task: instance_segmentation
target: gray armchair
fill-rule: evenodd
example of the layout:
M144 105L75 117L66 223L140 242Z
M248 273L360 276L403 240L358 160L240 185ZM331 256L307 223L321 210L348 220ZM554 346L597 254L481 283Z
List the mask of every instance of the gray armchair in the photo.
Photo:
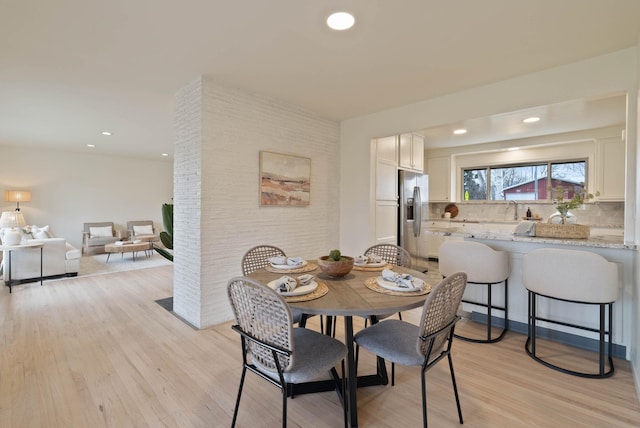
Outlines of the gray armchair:
M84 223L82 243L82 255L104 254L105 252L104 245L111 244L122 238L120 232L115 229L113 222L96 222L94 223Z
M156 234L156 230L153 221L149 220L141 220L137 221L127 221L127 235L130 240L138 240L150 242L154 242L159 240L159 236Z

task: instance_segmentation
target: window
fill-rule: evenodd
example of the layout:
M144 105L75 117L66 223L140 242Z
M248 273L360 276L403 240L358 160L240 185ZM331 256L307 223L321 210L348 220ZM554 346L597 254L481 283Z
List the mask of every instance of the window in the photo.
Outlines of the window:
M491 201L504 200L550 200L562 194L564 198L572 198L575 192L581 190L586 182L586 160L568 161L537 163L522 165L498 166L483 168L463 169L462 199L466 201L483 200ZM547 190L552 189L551 195Z

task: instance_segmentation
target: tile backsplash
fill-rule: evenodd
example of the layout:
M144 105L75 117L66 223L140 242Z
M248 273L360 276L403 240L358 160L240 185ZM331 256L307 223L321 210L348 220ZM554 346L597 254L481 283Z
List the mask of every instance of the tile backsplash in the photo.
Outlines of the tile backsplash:
M624 202L609 202L600 201L593 203L589 203L580 208L571 211L578 219L578 223L594 226L609 227L623 227L624 221ZM514 221L515 207L513 203L501 202L492 203L474 202L466 202L456 203L458 210L457 220L500 222L509 221ZM556 211L553 203L523 203L517 202L518 222L526 216L527 209L530 208L533 215L539 215L544 222ZM448 203L429 203L429 219L441 219Z

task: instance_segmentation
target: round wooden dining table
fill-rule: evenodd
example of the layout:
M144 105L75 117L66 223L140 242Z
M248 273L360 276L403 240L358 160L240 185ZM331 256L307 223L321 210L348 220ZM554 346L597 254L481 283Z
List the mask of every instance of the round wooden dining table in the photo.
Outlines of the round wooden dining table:
M346 390L343 399L347 409L349 427L358 427L356 388L365 386L387 384L388 382L384 361L378 358L378 369L376 375L357 376L353 340L353 316L367 318L400 312L422 306L428 294L409 292L399 292L391 293L380 290L376 291L366 286L365 281L371 283L372 279L381 275L381 270L363 269L355 268L344 277L333 278L326 275L318 269L306 272L314 275L317 282L327 285L328 293L312 300L289 302L290 307L301 310L304 314L330 316L328 317L340 316L344 318L344 342L348 349L346 369ZM302 274L263 268L248 275L248 277L265 284L286 275L294 277ZM398 273L407 273L424 280L428 290L442 279L439 274L428 274L398 266L386 266ZM309 266L315 265L315 261L309 260Z

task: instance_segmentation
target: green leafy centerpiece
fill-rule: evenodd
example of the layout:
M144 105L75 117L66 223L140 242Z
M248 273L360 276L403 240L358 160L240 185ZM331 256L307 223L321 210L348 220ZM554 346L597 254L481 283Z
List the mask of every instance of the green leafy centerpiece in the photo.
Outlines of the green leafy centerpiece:
M599 196L600 192L596 191L595 195L587 192L586 188L583 187L580 191L576 191L573 197L569 200L564 200L564 188L560 187L553 190L553 201L556 207L557 212L561 215L561 224L566 224L568 215L570 210L580 207L587 201Z
M330 251L329 255L321 256L318 260L318 265L322 271L322 272L331 277L342 277L348 274L353 268L354 262L354 258L349 256L345 256L341 254L340 250L336 249Z

